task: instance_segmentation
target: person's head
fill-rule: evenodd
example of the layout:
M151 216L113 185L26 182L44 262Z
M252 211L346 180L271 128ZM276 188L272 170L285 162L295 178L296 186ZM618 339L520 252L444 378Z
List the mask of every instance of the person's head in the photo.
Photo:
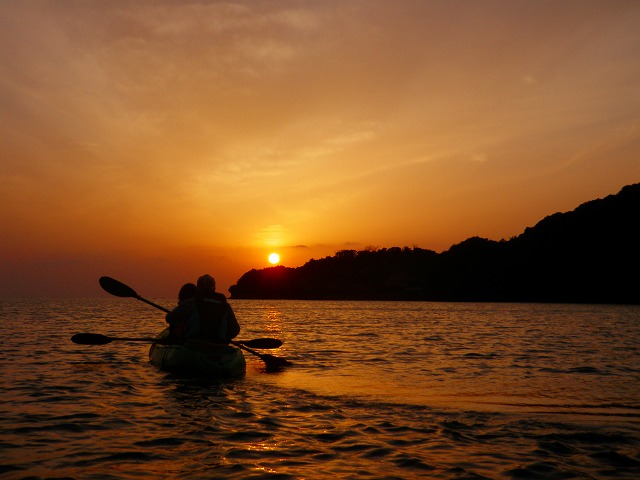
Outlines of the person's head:
M195 284L191 283L186 283L188 284L183 285L180 290L178 296L178 300L181 301L191 298L196 296L197 292L197 288Z
M197 288L199 293L204 295L205 294L209 294L215 292L216 285L215 280L212 276L206 274L198 278L197 283Z

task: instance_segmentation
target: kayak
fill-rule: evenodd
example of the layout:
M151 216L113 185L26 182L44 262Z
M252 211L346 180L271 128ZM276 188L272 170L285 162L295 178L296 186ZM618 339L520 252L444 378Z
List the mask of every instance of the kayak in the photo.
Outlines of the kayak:
M170 371L179 371L203 375L214 378L230 378L240 376L245 373L246 363L244 355L238 347L232 345L212 343L194 340L188 340L183 344L166 344L161 342L169 336L169 329L164 329L155 339L159 342L155 342L150 346L149 356L151 363L163 370Z

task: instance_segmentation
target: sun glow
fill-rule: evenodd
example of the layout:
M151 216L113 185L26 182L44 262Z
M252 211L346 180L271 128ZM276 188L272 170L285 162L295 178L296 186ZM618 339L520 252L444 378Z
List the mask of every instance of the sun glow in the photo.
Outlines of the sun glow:
M276 253L270 253L268 257L268 261L272 264L278 264L280 261L280 255Z

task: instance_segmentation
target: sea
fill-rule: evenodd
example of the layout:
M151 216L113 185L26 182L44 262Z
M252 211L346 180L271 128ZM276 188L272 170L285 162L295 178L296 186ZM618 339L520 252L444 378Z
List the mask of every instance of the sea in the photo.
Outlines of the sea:
M110 297L94 299L0 300L0 479L348 479L640 479L640 306L551 304L230 300L243 329L238 340L266 337L282 339L282 347L264 352L293 362L276 373L268 371L260 358L246 351L247 371L244 377L226 381L162 372L148 361L149 342L117 341L101 346L76 345L69 340L74 333L89 332L119 337L152 337L165 327L164 313L135 299ZM153 299L156 303L172 308L175 299Z

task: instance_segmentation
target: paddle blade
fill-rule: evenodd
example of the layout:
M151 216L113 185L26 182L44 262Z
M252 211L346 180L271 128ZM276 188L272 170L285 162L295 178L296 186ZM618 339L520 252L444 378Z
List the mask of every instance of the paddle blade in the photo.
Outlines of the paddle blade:
M102 276L99 280L100 286L107 292L115 296L124 297L129 297L138 298L138 294L130 287L110 277L106 276Z
M243 341L239 341L236 343L240 343L246 346L251 348L264 349L274 349L278 348L282 345L282 341L278 339L272 338L259 338L255 339Z
M102 345L107 344L112 342L111 338L104 335L91 333L80 333L72 336L71 341L77 344L88 345Z
M292 365L292 362L286 359L267 354L261 354L260 357L264 362L266 367L267 372L277 372L282 368L286 366Z

